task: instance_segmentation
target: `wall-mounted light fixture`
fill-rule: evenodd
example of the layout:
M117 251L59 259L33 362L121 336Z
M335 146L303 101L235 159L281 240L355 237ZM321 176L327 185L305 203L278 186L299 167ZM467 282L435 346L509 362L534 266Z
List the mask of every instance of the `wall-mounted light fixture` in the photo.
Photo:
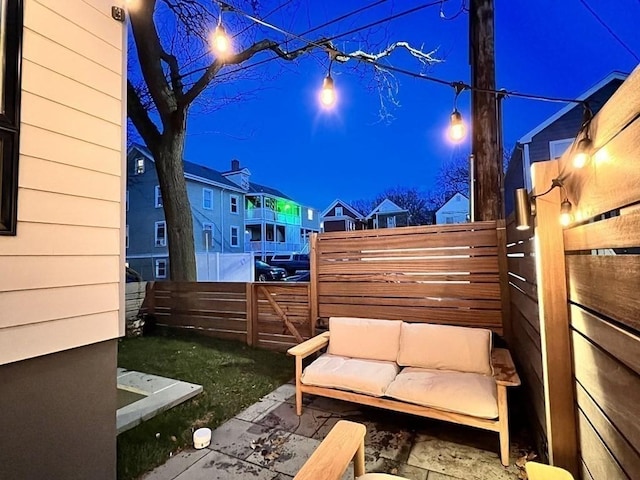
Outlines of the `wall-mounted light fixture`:
M568 226L573 219L572 210L572 204L568 199L566 189L560 179L558 178L552 180L551 188L540 194L530 196L525 188L516 189L514 193L516 228L519 230L527 230L531 228L533 224L532 218L536 213L536 199L550 193L554 188L558 187L562 189L564 196L560 208L560 222L563 227Z

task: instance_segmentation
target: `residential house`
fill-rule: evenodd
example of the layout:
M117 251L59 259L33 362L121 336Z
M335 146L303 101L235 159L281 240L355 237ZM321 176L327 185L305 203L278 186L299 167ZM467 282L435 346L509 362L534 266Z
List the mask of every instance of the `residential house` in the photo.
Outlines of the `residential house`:
M142 145L134 145L129 149L127 157L127 260L131 268L139 272L145 280L161 280L169 278L168 234L163 208L163 202L154 160L150 151ZM231 179L216 170L184 160L185 177L193 222L195 253L237 253L244 252L244 216L243 202L244 190Z
M267 259L277 253L308 252L310 234L320 231L320 217L317 210L303 206L293 200L279 190L252 182L248 182L248 188L245 194L245 224L247 240L245 250L250 251L263 259Z
M445 224L464 223L469 221L470 217L470 205L469 198L461 193L457 192L452 196L437 210L435 215L436 219L436 224Z
M409 210L403 209L389 199L385 199L366 216L365 219L368 229L401 227L409 225Z
M577 103L570 103L548 118L519 139L516 144L509 162L504 182L505 198L505 210L507 215L513 211L513 197L515 189L525 187L531 190L530 166L535 162L559 158L573 142L583 124L584 106ZM587 102L593 114L597 113L623 82L628 75L614 71L576 99Z
M356 230L360 230L365 228L366 224L363 220L364 216L354 208L347 203L337 198L321 213L321 226L323 232L345 231Z
M126 76L126 24L112 19L113 0L5 0L0 11L2 27L0 87L3 113L0 117L3 155L0 159L0 413L0 479L114 479L116 475L116 395L117 337L124 335L124 152Z
M230 171L222 172L184 160L184 169L194 228L195 253L233 253L252 252L263 258L278 252L298 252L308 247L309 233L319 231L319 217L315 209L303 207L279 191L250 181L251 172L246 168L241 168L239 160L232 160ZM168 234L154 158L145 146L135 145L129 149L127 165L127 262L147 280L161 280L169 278Z

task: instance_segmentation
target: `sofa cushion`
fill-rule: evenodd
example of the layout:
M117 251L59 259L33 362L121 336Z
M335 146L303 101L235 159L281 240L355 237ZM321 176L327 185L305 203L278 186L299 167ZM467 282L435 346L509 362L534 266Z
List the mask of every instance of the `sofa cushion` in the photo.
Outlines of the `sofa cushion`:
M440 370L432 370L407 367L401 371L387 389L385 395L395 399L420 405L482 418L492 419L498 417L497 395L495 380L491 377L473 373L468 373Z
M420 323L402 323L400 346L397 361L398 365L431 369L439 369L493 375L491 364L491 331L484 329Z
M383 395L389 385L397 375L399 368L395 362L387 362L372 360L366 360L350 358L328 354L324 354L304 369L301 380L303 384L353 391L379 397Z
M329 354L356 358L396 362L400 340L401 321L384 320L348 317L331 317L329 323L330 338L328 352Z

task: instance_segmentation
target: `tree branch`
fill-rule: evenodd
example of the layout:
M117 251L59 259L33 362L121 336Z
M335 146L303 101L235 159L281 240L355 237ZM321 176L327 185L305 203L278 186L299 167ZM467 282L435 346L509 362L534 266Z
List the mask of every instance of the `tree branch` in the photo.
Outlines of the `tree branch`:
M160 141L161 134L158 129L149 116L147 109L143 105L138 93L130 80L127 80L127 112L129 117L140 135L148 147L155 145Z
M280 48L278 43L272 40L265 39L257 42L241 52L224 59L217 58L206 70L204 73L184 95L181 101L181 107L185 108L189 106L195 99L210 83L224 66L240 64L251 58L258 53L269 50L275 53L279 57L285 60L291 61L297 58L301 55L314 49L324 46L330 47L330 43L323 39L290 52L286 52Z

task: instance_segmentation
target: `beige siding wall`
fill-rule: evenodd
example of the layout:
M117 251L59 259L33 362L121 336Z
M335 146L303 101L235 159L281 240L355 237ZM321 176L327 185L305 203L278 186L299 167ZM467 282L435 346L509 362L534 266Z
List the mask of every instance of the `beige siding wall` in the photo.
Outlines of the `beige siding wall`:
M0 238L0 365L117 337L124 329L122 271L124 263L123 248L123 177L124 99L123 92L124 24L111 19L111 5L119 3L109 0L25 0L22 75L21 125L17 236Z

